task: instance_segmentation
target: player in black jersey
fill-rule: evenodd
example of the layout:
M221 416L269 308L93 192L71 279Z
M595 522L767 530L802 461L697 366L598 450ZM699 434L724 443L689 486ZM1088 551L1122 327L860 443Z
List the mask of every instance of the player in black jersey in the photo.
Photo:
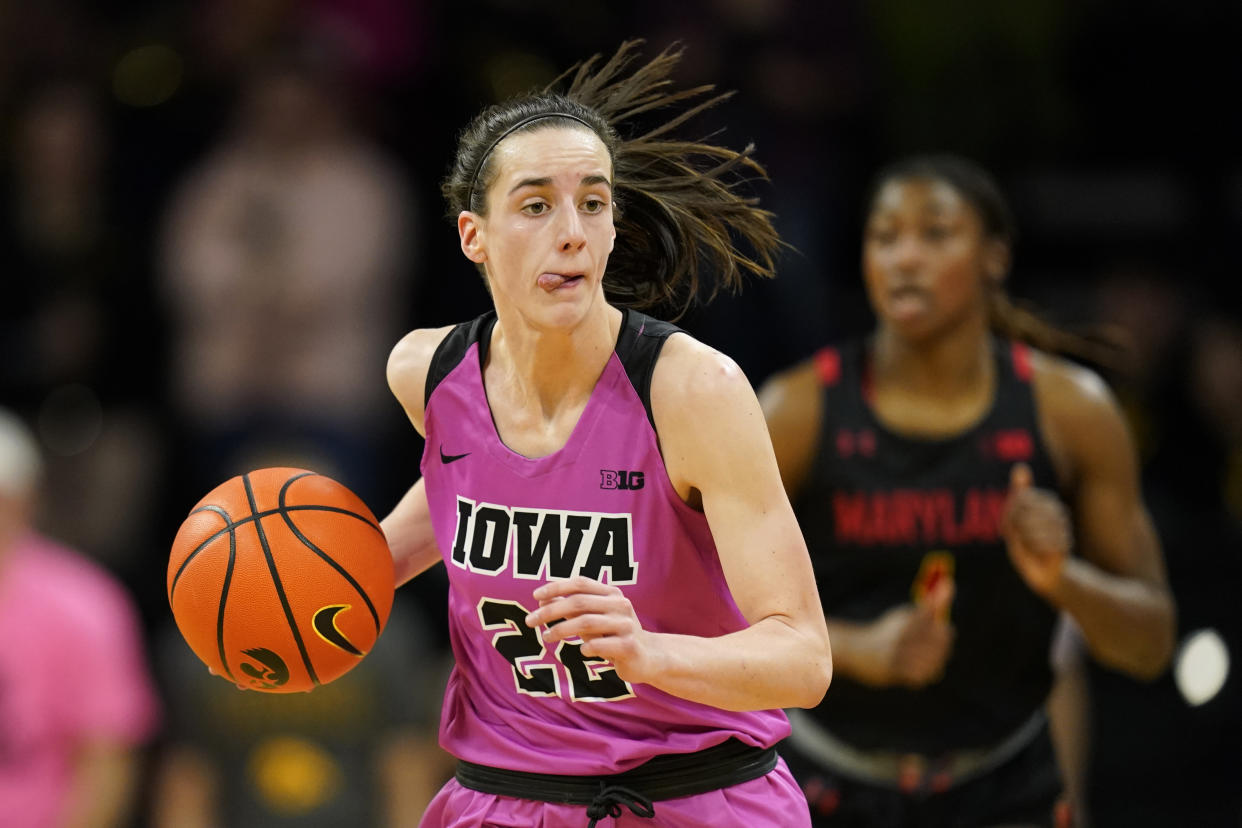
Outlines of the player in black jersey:
M987 172L956 157L915 157L882 170L870 194L862 250L864 281L878 324L870 336L821 353L770 380L760 392L781 470L808 539L832 640L838 679L819 708L794 716L794 733L782 750L808 796L818 826L1006 826L1051 824L1061 786L1043 709L1053 680L1049 653L1059 612L1075 621L1091 654L1107 665L1147 679L1165 670L1174 637L1174 614L1157 537L1139 492L1135 452L1118 407L1100 377L1058 355L1081 343L1011 305L1003 290L1013 235L1007 204Z

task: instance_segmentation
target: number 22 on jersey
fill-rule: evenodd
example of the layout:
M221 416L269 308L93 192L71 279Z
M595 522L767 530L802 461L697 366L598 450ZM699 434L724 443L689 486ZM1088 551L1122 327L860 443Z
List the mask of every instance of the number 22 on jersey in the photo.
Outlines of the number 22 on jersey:
M476 607L484 630L498 630L492 639L492 645L509 663L513 671L517 693L541 697L565 697L574 702L607 702L631 698L635 695L632 686L617 675L614 667L604 659L583 655L580 644L569 641L560 641L550 659L540 630L526 626L525 619L531 611L516 601L483 598ZM568 681L562 681L562 672Z

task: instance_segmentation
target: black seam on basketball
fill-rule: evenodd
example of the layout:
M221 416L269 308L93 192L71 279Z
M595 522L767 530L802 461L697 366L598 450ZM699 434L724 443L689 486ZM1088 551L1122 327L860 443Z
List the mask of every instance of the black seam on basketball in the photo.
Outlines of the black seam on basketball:
M299 631L276 567L267 538L258 515L257 505L250 480L249 474L243 474L242 480L255 522L256 531L287 621L312 682L317 686L321 685L312 666L305 644Z
M298 477L289 479L282 487L278 497L279 511L282 518L293 534L307 547L337 571L355 589L366 604L372 616L378 637L380 629L380 624L377 611L367 593L348 571L343 568L335 559L312 542L296 525L285 509L285 498L289 487Z
M220 515L225 518L226 526L201 544L189 553L179 567L171 585L169 591L170 604L178 582L182 574L192 559L208 544L220 536L224 532L229 531L233 525L227 511L217 505L207 505L194 510L189 514L193 515L200 512L209 511Z
M229 531L229 558L218 604L217 633L217 643L219 656L225 672L229 679L237 683L229 665L224 646L224 624L226 612L226 605L235 565L236 553L236 532Z
M285 512L306 511L318 511L342 514L356 519L375 529L383 535L382 530L365 517L354 512L336 507L317 505L296 505L264 511L230 523L212 535L205 539L187 556L186 563L213 542L228 532L233 531L246 524L274 515L281 514ZM174 579L174 589L181 572L185 567L184 562ZM224 512L216 507L204 507L196 511L210 510Z

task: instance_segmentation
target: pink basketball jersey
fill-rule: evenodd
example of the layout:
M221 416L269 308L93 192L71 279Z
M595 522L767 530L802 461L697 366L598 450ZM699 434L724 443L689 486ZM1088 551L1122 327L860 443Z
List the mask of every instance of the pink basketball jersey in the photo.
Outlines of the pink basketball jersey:
M657 755L698 751L733 737L754 746L770 747L789 733L783 711L730 712L678 698L649 686L624 682L606 661L586 658L572 641L546 646L539 631L525 626L524 617L538 605L531 593L544 582L581 574L619 587L631 601L645 630L712 637L747 626L728 590L706 519L682 501L668 480L649 410L649 384L661 346L676 327L626 310L617 345L565 447L547 456L529 459L507 448L496 433L485 394L481 369L496 319L492 312L455 328L440 345L432 362L426 386L426 443L421 465L435 531L449 575L450 636L456 663L448 684L441 720L441 744L453 755L475 763L523 771L593 775L625 771Z

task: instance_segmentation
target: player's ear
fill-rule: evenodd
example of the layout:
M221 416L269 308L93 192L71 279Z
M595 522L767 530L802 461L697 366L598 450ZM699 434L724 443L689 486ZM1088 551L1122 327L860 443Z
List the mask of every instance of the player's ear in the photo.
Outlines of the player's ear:
M482 232L483 218L470 211L462 211L458 218L458 228L462 252L470 261L480 264L486 261L486 253L483 245Z
M1009 245L1002 240L993 238L986 241L983 253L983 261L984 271L989 283L998 287L1004 283L1010 269L1010 252Z

